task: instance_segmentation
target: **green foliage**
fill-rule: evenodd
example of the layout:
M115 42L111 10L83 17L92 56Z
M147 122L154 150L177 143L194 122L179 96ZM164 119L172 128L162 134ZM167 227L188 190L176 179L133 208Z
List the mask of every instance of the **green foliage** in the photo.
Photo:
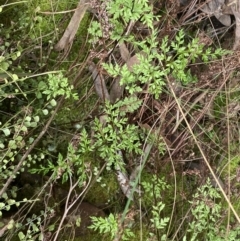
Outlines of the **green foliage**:
M37 216L37 215L34 214L30 217L26 219L26 222L24 226L20 223L16 223L15 226L19 229L25 228L26 232L20 231L18 233L18 237L20 241L32 241L39 240L39 241L44 239L44 233L40 231L41 226L43 223L45 218L49 215L54 213L54 210L52 209L47 209L45 212L41 211L41 214ZM49 231L54 231L50 228L52 228L52 226L51 224L48 228Z
M131 229L126 227L125 229L124 227L124 231L122 236L122 240L126 241L129 240L133 240L135 237L135 235Z
M140 144L140 140L138 134L138 129L135 125L131 125L127 124L127 117L120 117L120 107L119 109L120 104L111 105L110 103L106 103L104 120L104 124L99 121L99 119L95 119L94 124L95 135L96 141L94 147L99 151L99 155L107 162L107 167L109 170L113 164L116 168L123 167L122 156L116 153L123 150L129 153L133 153L141 154Z
M68 98L73 97L76 101L78 98L78 97L76 93L72 93L73 87L72 85L69 85L69 82L67 78L63 77L63 75L61 72L56 75L52 74L48 74L48 78L47 82L42 82L44 81L39 82L38 88L43 94L47 95L47 100L52 99L50 98L55 98L58 96L66 96L64 97L68 99Z
M169 222L169 218L168 217L164 218L160 218L161 212L165 207L165 206L162 202L158 202L156 206L153 206L152 214L153 218L150 219L150 220L155 228L159 230L160 229L164 229L168 223Z
M191 211L193 216L193 221L189 223L188 233L191 233L190 237L192 238L188 239L192 241L197 240L218 241L223 240L236 240L238 235L240 231L240 226L235 230L231 230L226 234L226 227L221 223L223 212L223 208L221 204L216 202L216 198L217 199L221 198L219 191L212 187L209 178L205 184L197 190L196 194L193 195L193 201L189 201L192 205Z
M0 217L2 217L2 212L3 210L8 211L10 210L13 205L17 207L19 207L21 203L32 202L25 199L22 201L17 201L15 200L16 196L13 196L13 198L9 198L7 194L8 193L4 193L2 196L2 197L4 200L4 202L0 202ZM14 187L13 189L10 191L14 191Z
M87 177L86 163L85 162L84 155L88 153L89 152L93 151L90 141L85 130L83 130L81 135L82 139L82 142L80 142L76 151L72 144L69 144L67 154L65 158L64 158L62 154L60 153L59 152L57 162L55 165L52 161L48 160L48 164L47 167L43 165L40 165L40 168L35 168L31 169L31 173L41 173L41 172L45 175L49 173L53 173L53 179L56 180L61 178L63 183L67 182L70 179L68 178L73 176L73 174L77 174L78 181L80 186L86 181Z
M119 108L119 114L120 116L124 116L128 113L132 113L140 107L142 103L142 100L138 99L137 96L129 96L131 97L126 97L122 100L117 102L114 106L118 108Z
M91 24L91 28L88 29L88 32L92 37L89 42L93 44L94 44L98 41L101 36L102 38L102 32L100 23L96 21L92 21Z
M11 119L10 119L0 127L0 148L6 151L0 157L0 162L1 180L7 180L11 176L16 177L13 175L13 171L17 165L15 161L17 158L18 160L23 156L19 152L25 148L33 142L34 136L26 138L27 132L34 130L38 125L40 120L40 116L29 113L23 116L19 112L19 115L16 115L17 119L13 125ZM32 158L31 156L24 162L21 170L24 170L24 166L30 166L33 162L42 160L45 156L42 154L36 155ZM28 112L27 106L24 111Z
M152 201L154 196L154 198L161 198L161 192L169 188L170 187L166 182L164 178L159 178L155 175L153 175L150 183L145 181L141 182L141 184L143 187L147 197L149 197Z
M114 26L116 26L116 21L120 22L121 18L122 19L127 23L131 21L135 21L139 20L148 26L146 27L153 28L153 23L154 17L152 13L152 9L150 5L148 0L141 0L137 2L133 1L121 0L117 0L115 1L109 1L109 3L107 9L109 14L111 15Z
M77 151L70 145L65 147L67 151L67 155L60 153L57 159L51 152L49 139L53 138L53 131L49 131L47 135L37 145L32 145L48 127L46 123L57 104L57 100L61 95L68 99L77 100L77 94L73 93L73 87L69 84L70 80L64 77L62 73L54 71L52 61L49 63L49 57L59 33L58 25L64 17L64 25L68 22L66 15L54 13L61 10L65 11L76 5L78 1L67 2L63 1L44 1L32 0L12 3L1 6L0 41L0 85L0 106L1 110L0 125L0 185L2 189L11 178L17 178L16 185L11 184L1 196L0 211L1 218L12 215L16 208L20 210L26 202L36 207L35 200L27 200L25 191L19 179L32 168L36 172L46 173L65 182L74 175L78 177L79 185L83 185L88 173L86 157L91 140L86 138L86 132L81 132L85 141L81 142ZM18 233L20 223L9 222L5 235L7 236L13 233L18 236L17 240L43 240L43 235L40 229L49 217L43 215L39 221L39 215L27 220L25 215L29 215L29 211L24 209L24 214L20 216L22 228ZM42 204L47 210L47 203L46 198ZM36 190L41 189L41 183L38 183ZM25 154L34 146L30 154ZM64 31L63 23L60 30ZM54 134L54 138L58 139L59 137ZM54 57L54 63L58 62ZM19 175L22 170L24 174ZM79 48L79 41L76 46ZM51 12L55 14L45 14ZM40 191L44 193L45 189Z
M109 171L105 170L93 185L91 189L86 193L86 200L87 200L92 204L96 204L102 203L110 205L114 205L115 210L121 210L121 202L116 202L119 201L116 197L121 191L117 179L116 175L113 171ZM99 168L95 167L92 166L94 166L93 162L91 165L91 169L95 170L93 171L95 176L100 173L99 172ZM95 160L98 163L94 165L99 165L99 160Z
M123 36L125 28L130 22L139 21L141 22L151 29L153 29L153 21L158 19L158 17L154 16L152 12L152 9L150 5L148 0L141 0L136 3L135 1L119 0L115 1L107 1L107 12L109 16L109 24L111 27L111 32L108 33L112 40L120 40ZM92 38L89 42L96 43L99 39L99 38L104 36L102 32L102 28L98 22L93 21L90 26L88 30L89 34L91 34Z
M115 237L121 234L120 233L120 232L118 224L118 218L116 217L112 214L110 214L107 218L97 217L91 217L92 221L92 225L91 225L87 228L97 231L99 231L100 234L108 234L111 236L111 240L114 240ZM132 240L135 236L131 229L127 228L124 228L122 235L121 240Z
M61 14L54 14L55 12L66 11L64 10L74 8L78 1L73 0L69 2L61 1L53 1L49 2L48 0L30 0L28 1L24 1L12 10L16 16L18 16L19 20L18 24L21 28L16 30L21 30L24 37L27 37L35 41L39 44L43 41L43 42L51 44L51 43L56 37L59 31L58 27L59 23L63 27L62 16ZM60 28L63 30L64 28Z
M4 73L8 70L12 63L12 61L15 61L21 55L21 51L17 51L16 49L16 52L8 53L9 49L9 46L7 41L4 46L2 46L0 50L6 53L2 56L0 56L0 73ZM16 76L12 75L13 82L14 81L18 79ZM19 47L20 49L20 46ZM11 77L11 74L10 75Z
M161 234L162 238L161 240L165 240L164 237L165 229L170 219L169 217L163 217L163 213L162 212L165 208L165 204L161 201L162 199L162 195L163 191L168 190L170 187L166 182L164 178L159 178L155 175L153 175L150 180L151 181L142 181L141 184L143 188L144 192L144 198L143 196L144 203L146 206L146 202L151 208L151 216L150 220L151 224L150 228L151 230L149 233L149 240L155 236L157 231L162 230Z
M112 239L114 238L117 233L118 229L118 225L117 220L112 213L111 215L110 213L109 217L105 218L99 217L91 217L92 221L92 225L88 228L95 230L99 230L100 233L106 233L110 234Z
M190 63L194 63L196 59L202 57L204 61L213 60L220 56L227 54L229 52L219 49L213 52L210 49L204 50L204 46L199 43L197 37L188 43L185 40L185 35L183 30L180 30L176 38L169 43L167 35L163 40L160 46L157 39L157 32L152 29L152 34L143 41L141 42L134 42L131 44L137 45L142 51L137 55L139 63L133 66L132 72L128 69L126 64L121 67L117 65L115 67L111 64L103 64L104 69L113 77L121 76L121 85L126 85L126 89L132 94L143 91L141 86L143 84L147 84L149 93L153 94L158 99L163 90L163 88L166 84L166 78L171 74L176 80L181 82L184 84L188 84L196 81L196 79L190 72L187 68ZM153 64L156 60L160 61L158 65Z

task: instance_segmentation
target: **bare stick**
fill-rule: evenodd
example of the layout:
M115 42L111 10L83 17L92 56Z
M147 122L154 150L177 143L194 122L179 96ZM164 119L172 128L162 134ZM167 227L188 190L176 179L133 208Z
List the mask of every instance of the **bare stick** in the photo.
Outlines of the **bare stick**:
M67 46L71 45L78 29L81 21L84 16L87 9L88 9L88 5L87 0L80 0L74 14L73 15L62 37L59 41L55 46L55 50L58 51L60 51L67 48Z
M108 92L105 81L103 78L101 78L99 74L96 66L93 63L89 65L89 70L92 74L92 77L94 81L94 84L97 95L104 101L106 100L110 100L109 92Z
M66 200L64 213L60 222L58 229L54 238L53 241L56 241L58 237L60 231L64 221L67 216L67 215L70 210L77 202L84 193L88 188L91 182L92 178L92 174L91 172L89 179L89 180L85 188L84 189L70 205L69 204L71 195L75 188L79 183L79 181L77 181L73 186L72 181L71 175L70 178L70 189L68 193L67 200Z

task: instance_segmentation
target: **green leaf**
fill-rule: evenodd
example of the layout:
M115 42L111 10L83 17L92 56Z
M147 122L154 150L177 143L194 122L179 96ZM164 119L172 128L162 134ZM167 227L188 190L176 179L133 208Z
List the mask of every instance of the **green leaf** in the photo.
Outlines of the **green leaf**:
M21 131L26 132L27 132L27 127L23 125L21 128Z
M5 136L9 136L11 132L10 133L10 129L6 128L8 129L3 129L2 131L4 132Z
M0 209L4 208L5 207L5 203L0 202Z
M28 115L25 119L25 121L30 122L31 121L31 117L29 116Z
M23 137L21 136L17 136L16 139L18 141L22 141L23 139Z
M12 79L13 81L17 81L19 79L17 75L16 74L12 74Z
M25 234L24 236L23 232L19 232L18 235L19 239L21 240L25 240Z
M32 144L34 140L34 138L30 137L29 140L29 144Z
M53 224L49 226L48 225L48 229L50 232L55 230L55 225Z
M10 220L7 226L8 231L9 230L13 228L14 226L14 220Z
M34 127L33 128L37 127L37 122L31 122L30 125L30 127Z
M80 227L81 222L81 218L79 216L76 221L76 226L79 227Z
M55 99L52 99L50 102L51 106L53 106L53 107L57 105L57 101L56 103Z
M44 81L40 81L38 84L38 89L42 90L47 89L47 85Z
M16 141L14 140L10 140L8 144L8 147L12 149L16 149L17 148Z
M40 119L39 116L35 116L34 118L35 122L39 122Z
M48 115L49 111L46 109L42 110L42 111L44 115Z
M7 71L9 67L9 63L5 62L3 62L0 64L0 68L4 70L2 71Z

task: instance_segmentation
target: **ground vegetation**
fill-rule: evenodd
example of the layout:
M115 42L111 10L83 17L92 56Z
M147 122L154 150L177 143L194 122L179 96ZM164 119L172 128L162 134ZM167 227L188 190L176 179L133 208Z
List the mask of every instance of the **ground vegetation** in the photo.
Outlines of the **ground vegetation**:
M199 0L159 1L149 0L80 0L64 1L54 0L0 1L0 198L0 239L25 241L40 240L92 240L203 241L238 240L240 236L239 182L240 178L239 155L239 113L240 109L239 88L239 6L238 2L218 0L207 1Z

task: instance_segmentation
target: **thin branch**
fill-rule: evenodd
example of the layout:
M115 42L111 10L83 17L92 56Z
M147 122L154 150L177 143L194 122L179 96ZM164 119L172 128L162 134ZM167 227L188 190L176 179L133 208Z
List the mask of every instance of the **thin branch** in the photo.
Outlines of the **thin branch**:
M84 16L86 11L88 8L88 4L86 0L80 0L78 4L77 8L72 17L62 37L56 45L55 48L56 51L60 51L67 48L70 44L71 45L78 29L81 21Z
M73 186L72 184L72 180L70 176L70 189L68 193L67 200L66 200L64 213L61 220L54 238L53 241L56 241L57 239L62 226L65 219L66 218L69 211L77 202L80 198L85 192L88 188L91 182L92 177L92 173L91 172L88 183L84 189L73 202L69 205L69 200L71 196L72 193L77 185L78 185L79 181L77 181Z
M56 108L52 114L52 115L37 138L35 140L22 157L18 164L13 171L11 175L8 179L6 183L4 185L0 192L0 196L1 198L4 192L5 194L5 192L10 184L13 180L15 176L20 169L22 167L23 163L33 149L41 139L44 135L48 129L50 125L53 120L53 119L61 105L64 99L64 97L62 97L58 103L57 107Z
M219 180L214 172L207 159L194 133L189 122L184 114L184 112L178 99L170 83L170 81L167 77L167 79L169 83L170 89L177 104L178 108L182 115L189 131L191 134L200 152L205 163L209 170L217 185L228 204L234 215L239 224L240 224L240 218L232 204L229 198L226 194ZM225 85L226 79L224 82ZM228 79L229 77L228 75L228 78L225 78Z

